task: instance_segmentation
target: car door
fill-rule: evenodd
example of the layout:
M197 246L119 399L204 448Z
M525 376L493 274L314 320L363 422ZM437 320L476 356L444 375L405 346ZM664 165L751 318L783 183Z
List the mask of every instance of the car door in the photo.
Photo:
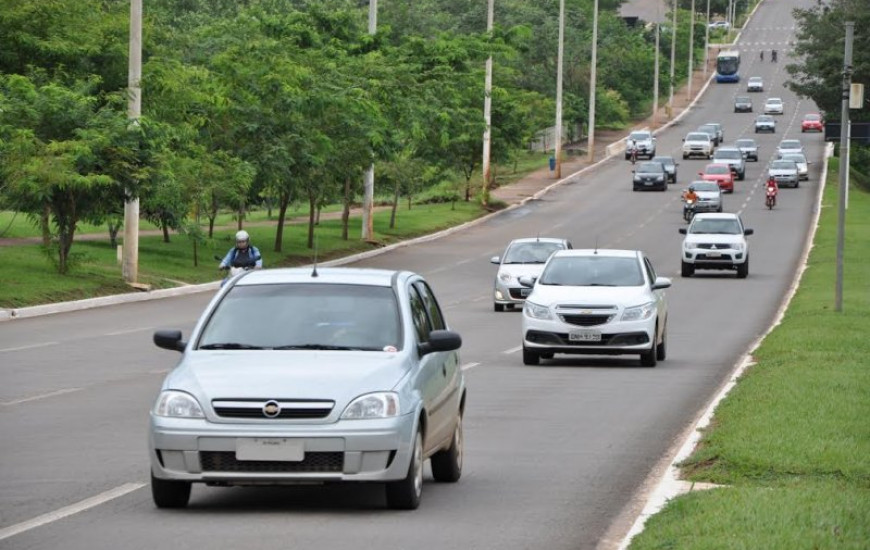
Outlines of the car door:
M451 437L457 416L460 379L459 356L457 351L429 353L420 357L420 391L424 401L428 415L427 433L424 445L426 451L439 445ZM423 280L417 280L409 287L409 298L418 346L427 342L431 331L446 328L442 313L430 288Z
M668 309L665 294L665 289L651 290L656 302L659 322L658 325L658 334L660 335L664 333L666 328ZM644 265L649 281L650 289L657 279L657 275L648 257L644 256Z

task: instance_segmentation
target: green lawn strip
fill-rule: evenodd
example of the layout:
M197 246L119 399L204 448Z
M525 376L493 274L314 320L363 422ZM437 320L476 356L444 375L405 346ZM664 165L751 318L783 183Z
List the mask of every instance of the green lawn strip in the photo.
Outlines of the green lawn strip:
M694 453L681 464L684 479L722 484L729 487L681 496L670 502L661 513L654 516L630 548L867 548L870 537L870 337L870 215L870 193L851 187L846 230L843 312L834 312L837 215L837 174L834 162L824 194L820 224L801 284L782 321L754 353L757 364L747 370L726 399L716 409L714 418Z
M72 248L73 268L67 276L58 275L51 260L39 245L0 246L0 308L12 308L116 294L131 291L122 281L115 248L110 246L107 235L105 240L76 242ZM216 230L214 238L198 246L199 265L195 267L192 242L185 235L172 235L170 243L164 243L161 236L142 236L139 242L139 281L155 288L165 288L214 281L221 277L214 255L223 256L233 244L234 229ZM459 202L454 205L447 203L400 207L397 212L395 229L389 229L390 210L376 211L374 217L375 240L384 245L428 234L472 220L488 213L476 203ZM285 229L283 251L274 253L275 225L257 225L245 226L269 267L304 265L314 261L315 250L307 248L307 222L299 222ZM360 241L361 221L359 217L350 217L348 241L341 239L341 220L323 220L316 230L317 253L319 262L373 249L379 245Z

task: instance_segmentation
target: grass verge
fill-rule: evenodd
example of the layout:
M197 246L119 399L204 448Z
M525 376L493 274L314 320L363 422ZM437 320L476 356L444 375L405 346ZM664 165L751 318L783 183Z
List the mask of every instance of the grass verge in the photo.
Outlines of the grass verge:
M716 409L714 419L694 453L682 465L683 478L726 485L721 488L679 496L648 521L644 531L633 540L630 549L865 549L870 547L870 337L870 261L870 194L852 186L846 224L843 312L834 312L837 221L837 169L831 165L820 222L802 282L783 319L754 354L757 364L746 371L728 397Z

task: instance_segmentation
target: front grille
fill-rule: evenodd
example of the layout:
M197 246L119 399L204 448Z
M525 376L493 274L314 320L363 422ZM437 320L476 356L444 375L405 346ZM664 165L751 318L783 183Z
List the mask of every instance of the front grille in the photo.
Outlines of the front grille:
M259 460L245 461L237 460L234 452L200 451L200 458L202 472L233 472L256 473L330 473L343 471L343 452L306 452L302 461L295 462L281 461L263 461Z
M709 249L723 250L730 249L730 246L722 244L703 243L699 243L696 248L711 250Z
M316 419L328 417L334 407L334 401L318 400L278 399L241 399L224 398L211 401L213 409L218 416L226 418L275 419ZM267 414L264 410L269 403L276 404L281 410L275 414Z
M579 348L596 347L629 346L648 344L650 340L645 332L641 332L617 334L602 334L602 341L594 342L586 341L582 342L570 341L568 333L559 333L531 330L526 333L526 340L532 343L568 348L575 347Z
M523 294L523 290L526 290L527 295L531 289L515 288L509 288L509 294L512 299L524 299L527 297Z
M605 324L611 321L614 315L606 314L561 314L559 315L563 322L573 325L587 327Z

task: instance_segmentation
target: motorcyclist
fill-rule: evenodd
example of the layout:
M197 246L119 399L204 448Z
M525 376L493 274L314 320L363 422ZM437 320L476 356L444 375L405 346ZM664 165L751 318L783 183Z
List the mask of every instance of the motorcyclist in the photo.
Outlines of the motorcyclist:
M766 194L772 195L775 202L778 192L778 185L774 177L769 177L766 183Z
M764 59L764 52L762 49L760 52L760 60L763 61Z
M690 185L686 191L683 195L683 199L687 204L691 201L696 203L698 199L698 196L695 190L694 186Z
M630 159L633 165L636 162L638 150L637 149L637 141L631 138L628 142L628 147Z
M246 231L240 230L235 235L235 246L229 250L220 263L220 269L229 269L232 267L237 267L249 269L258 269L263 267L262 257L258 249L250 244L250 236Z
M771 57L773 62L776 62L777 60L777 50L773 49L771 52Z

